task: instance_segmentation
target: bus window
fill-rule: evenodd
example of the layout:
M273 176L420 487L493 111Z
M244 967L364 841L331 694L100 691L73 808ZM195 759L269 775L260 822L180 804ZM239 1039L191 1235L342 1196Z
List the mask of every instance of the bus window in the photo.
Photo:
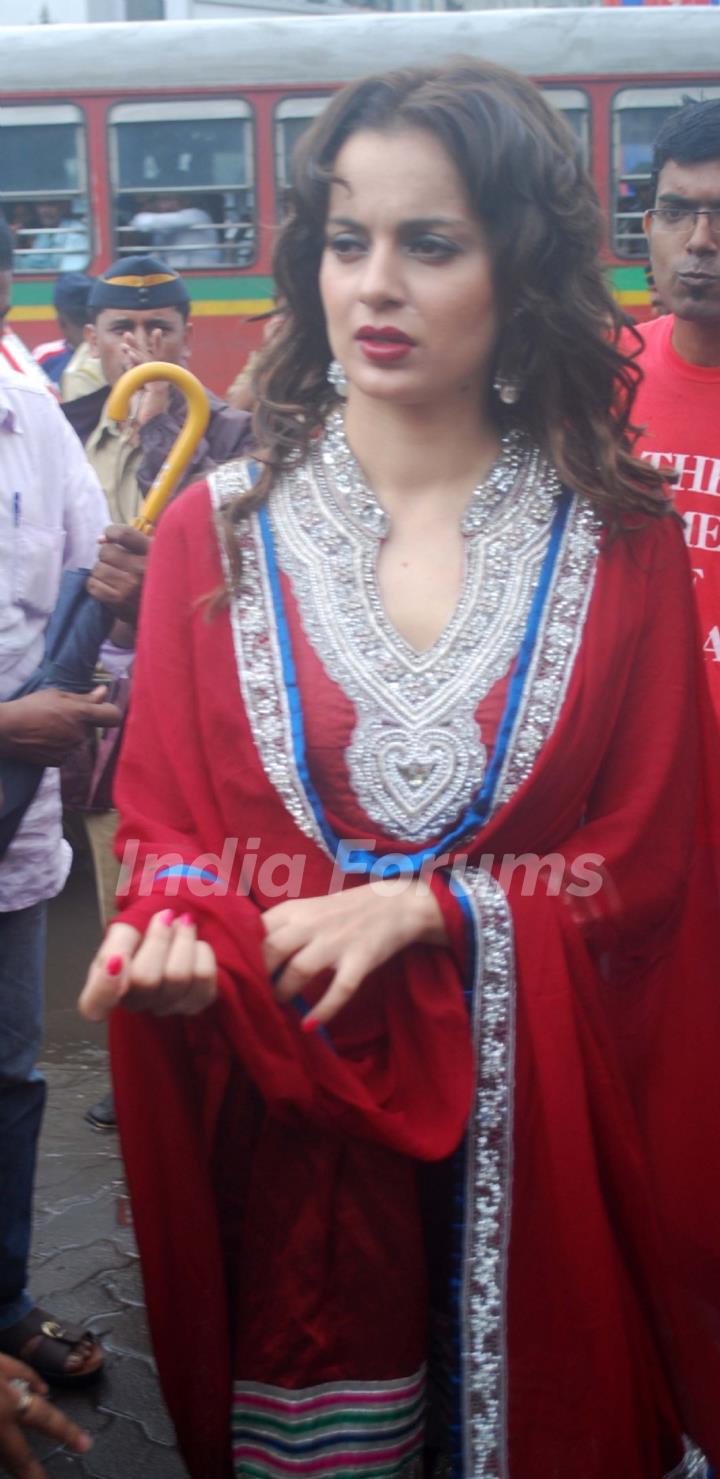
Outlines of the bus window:
M275 164L276 194L279 215L283 215L283 205L291 184L291 170L292 156L296 143L309 124L322 110L328 100L329 94L324 96L300 96L285 100L277 106L275 114Z
M590 155L590 115L588 98L582 91L574 89L552 88L542 88L544 99L558 109L570 126L580 144L583 163L588 167Z
M687 84L676 88L641 88L623 90L614 96L612 118L612 156L615 248L618 256L647 259L648 253L642 226L643 212L651 206L651 176L654 139L664 121L687 101L689 90L693 99L700 100L720 96L720 87L694 87Z
M14 269L19 273L44 272L60 273L85 269L91 256L86 184L86 152L82 110L73 105L37 105L0 106L0 207L14 234Z
M147 251L162 258L172 269L184 272L216 267L244 267L254 259L256 237L252 111L247 103L232 99L205 99L201 101L159 101L117 105L111 112L110 157L116 251L118 256Z

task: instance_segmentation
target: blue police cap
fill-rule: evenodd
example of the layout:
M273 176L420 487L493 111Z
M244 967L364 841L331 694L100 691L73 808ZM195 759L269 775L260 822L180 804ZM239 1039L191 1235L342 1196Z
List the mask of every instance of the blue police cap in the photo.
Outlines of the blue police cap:
M88 305L91 310L99 311L105 308L149 309L173 306L181 309L189 304L190 298L182 278L160 259L146 255L135 255L121 258L110 266L93 284Z
M53 294L53 303L58 312L79 322L84 322L87 312L89 296L94 284L92 278L81 272L71 272L58 277Z

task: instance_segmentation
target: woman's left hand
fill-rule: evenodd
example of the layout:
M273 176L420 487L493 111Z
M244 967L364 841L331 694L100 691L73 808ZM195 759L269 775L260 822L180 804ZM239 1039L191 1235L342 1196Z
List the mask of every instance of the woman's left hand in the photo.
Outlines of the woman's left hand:
M263 948L265 964L274 982L276 1000L285 1003L301 993L322 973L332 971L332 978L325 994L302 1023L305 1030L328 1023L352 998L366 977L402 949L414 943L445 944L446 934L442 913L430 888L423 881L403 878L372 882L330 895L284 902L267 910L262 917L266 935Z

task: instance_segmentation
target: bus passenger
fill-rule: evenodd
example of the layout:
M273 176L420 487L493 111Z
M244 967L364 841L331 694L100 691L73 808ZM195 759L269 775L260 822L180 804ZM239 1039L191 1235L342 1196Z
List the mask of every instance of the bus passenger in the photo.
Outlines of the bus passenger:
M148 234L149 244L160 255L165 263L176 271L222 265L222 254L217 231L207 211L186 203L181 195L164 193L156 196L151 209L143 210L135 214L129 223L129 229Z
M661 472L631 455L628 432L637 370L616 345L623 321L598 260L602 215L570 129L531 82L488 63L462 61L363 79L338 92L297 144L292 209L279 234L274 268L285 317L258 366L257 461L227 465L181 496L161 520L145 584L131 710L116 788L128 882L81 998L89 1019L110 1018L118 1114L160 1375L192 1479L414 1479L424 1473L482 1479L700 1479L704 1452L720 1463L719 924L709 789L720 773L696 643L689 560Z
M688 104L669 117L655 140L653 168L654 207L645 214L645 226L655 284L666 309L663 316L637 326L643 342L639 361L644 373L634 411L634 420L643 428L637 451L653 466L672 470L678 475L672 491L676 507L684 518L701 624L701 636L715 708L720 717L720 100Z
M31 250L23 254L22 263L24 269L59 273L81 271L86 265L90 256L88 235L85 224L69 213L66 201L52 199L35 202L35 210L42 229L36 232Z

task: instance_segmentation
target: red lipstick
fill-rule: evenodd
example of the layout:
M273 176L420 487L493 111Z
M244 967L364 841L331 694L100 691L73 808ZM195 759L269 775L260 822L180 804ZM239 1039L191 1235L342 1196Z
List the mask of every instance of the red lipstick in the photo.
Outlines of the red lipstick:
M372 363L393 363L404 359L415 345L415 341L408 335L394 326L372 326L366 325L358 330L355 337L365 357Z

